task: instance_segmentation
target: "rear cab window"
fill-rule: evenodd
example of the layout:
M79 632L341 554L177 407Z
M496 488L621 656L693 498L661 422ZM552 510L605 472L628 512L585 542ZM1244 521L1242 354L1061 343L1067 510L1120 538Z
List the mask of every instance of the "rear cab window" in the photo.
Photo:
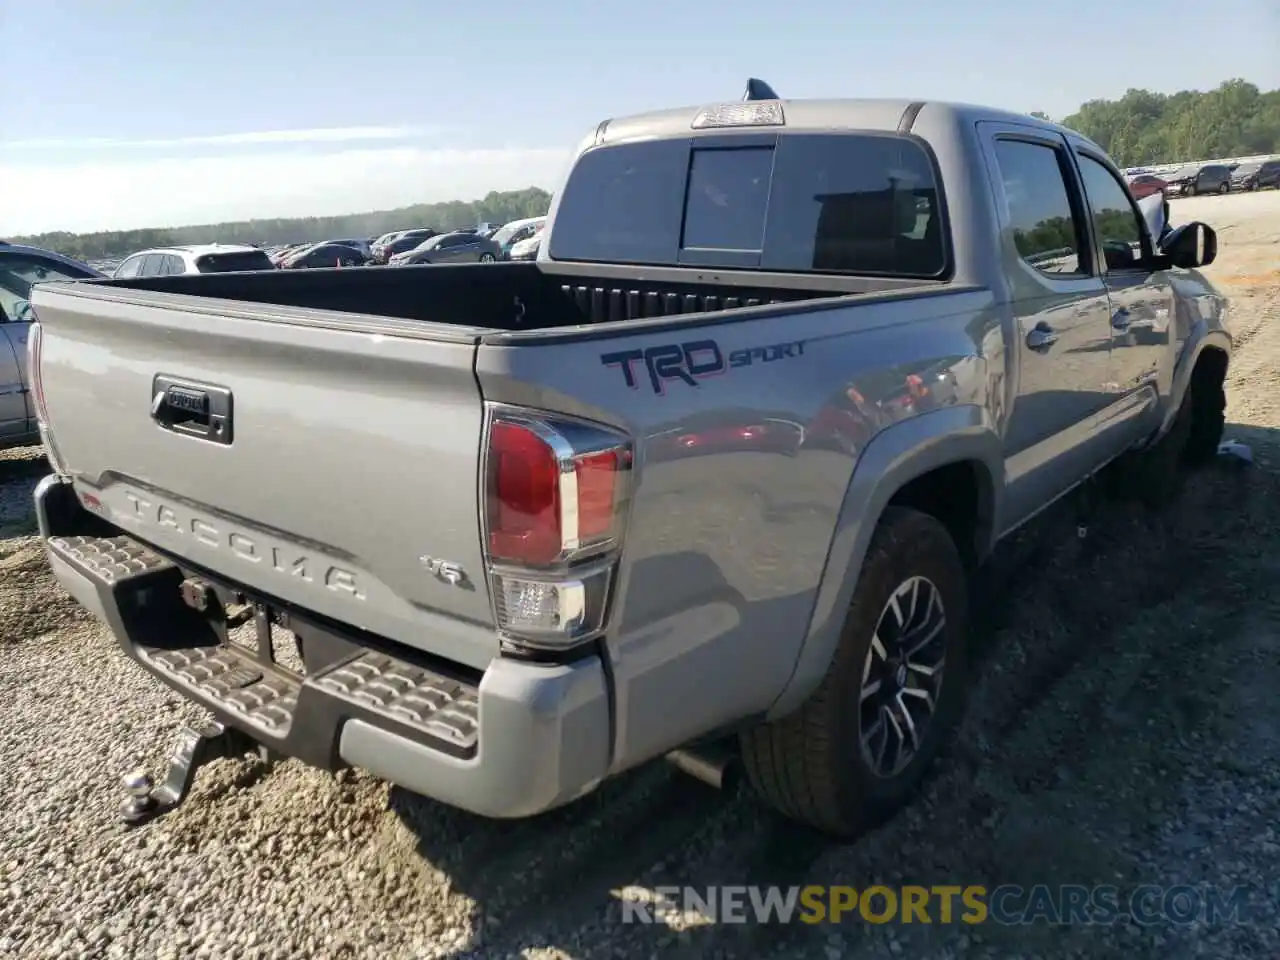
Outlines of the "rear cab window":
M274 266L266 253L260 250L205 254L196 259L197 272L204 273L229 272L274 269Z
M919 141L903 134L841 133L730 134L621 144L592 149L580 157L566 183L550 239L550 257L557 260L665 266L705 266L775 271L942 279L950 273L950 258L939 181L933 159Z

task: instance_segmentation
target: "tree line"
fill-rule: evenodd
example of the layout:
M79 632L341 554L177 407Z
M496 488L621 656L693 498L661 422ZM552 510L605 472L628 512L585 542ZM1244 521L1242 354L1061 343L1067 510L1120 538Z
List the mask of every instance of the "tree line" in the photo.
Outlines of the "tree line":
M1170 95L1132 88L1118 100L1092 100L1058 122L1096 141L1123 167L1223 157L1280 153L1280 90L1264 92L1244 79L1232 79L1209 91L1182 91ZM482 200L421 204L394 210L325 217L263 219L193 226L87 233L54 232L13 239L85 259L117 258L150 246L211 241L274 244L344 238L373 237L392 230L426 226L442 231L484 222L502 222L546 214L551 196L537 186L517 191L491 192Z
M1168 95L1141 89L1131 89L1118 100L1094 100L1084 103L1076 112L1058 122L1096 141L1121 167L1280 153L1280 90L1263 92L1254 84L1242 79L1231 79L1210 91L1183 91Z
M481 200L420 204L397 209L326 217L276 218L165 228L147 228L79 234L61 231L12 238L12 242L30 244L84 260L120 258L138 250L165 245L215 242L269 245L335 239L372 238L394 230L428 227L442 232L483 223L500 223L547 214L551 194L537 186L515 191L492 191Z

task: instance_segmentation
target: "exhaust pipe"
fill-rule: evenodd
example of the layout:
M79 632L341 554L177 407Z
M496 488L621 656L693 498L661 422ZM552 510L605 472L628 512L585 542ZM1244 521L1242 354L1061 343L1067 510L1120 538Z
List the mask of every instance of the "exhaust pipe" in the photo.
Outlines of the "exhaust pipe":
M712 744L704 747L676 749L667 754L665 759L676 768L715 789L720 790L730 790L737 782L737 769L736 758L728 749L716 749Z

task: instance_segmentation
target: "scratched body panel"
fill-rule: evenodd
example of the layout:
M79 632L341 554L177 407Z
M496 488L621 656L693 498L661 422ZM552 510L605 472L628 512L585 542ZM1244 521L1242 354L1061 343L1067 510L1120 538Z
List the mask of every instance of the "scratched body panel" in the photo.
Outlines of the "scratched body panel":
M636 482L609 651L615 680L620 764L637 763L674 743L768 707L787 683L808 623L839 513L859 451L875 434L895 422L941 405L992 404L986 350L996 346L996 364L1005 362L997 312L990 292L918 296L833 302L827 307L785 317L786 339L778 338L779 317L646 334L620 330L615 337L532 347L481 346L476 369L486 401L530 402L619 426L637 438ZM936 387L914 396L910 385L927 377ZM704 695L707 683L716 683L716 696ZM680 701L680 712L662 707Z

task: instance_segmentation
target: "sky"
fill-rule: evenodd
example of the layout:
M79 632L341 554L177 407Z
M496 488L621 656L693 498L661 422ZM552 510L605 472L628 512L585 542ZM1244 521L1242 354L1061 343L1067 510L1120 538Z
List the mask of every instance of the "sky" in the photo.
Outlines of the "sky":
M488 0L482 3L421 0L221 0L217 3L145 0L0 0L0 36L5 78L0 110L0 235L179 225L258 217L338 214L481 196L491 190L557 186L577 143L603 119L656 108L738 99L748 76L762 77L784 97L899 97L958 100L1063 117L1091 98L1118 98L1131 86L1163 91L1210 88L1238 76L1267 89L1280 88L1280 4L1275 0L1244 0L1211 6L1187 0L1150 4L1084 0L1065 5L992 0L850 3L846 0L643 0Z

